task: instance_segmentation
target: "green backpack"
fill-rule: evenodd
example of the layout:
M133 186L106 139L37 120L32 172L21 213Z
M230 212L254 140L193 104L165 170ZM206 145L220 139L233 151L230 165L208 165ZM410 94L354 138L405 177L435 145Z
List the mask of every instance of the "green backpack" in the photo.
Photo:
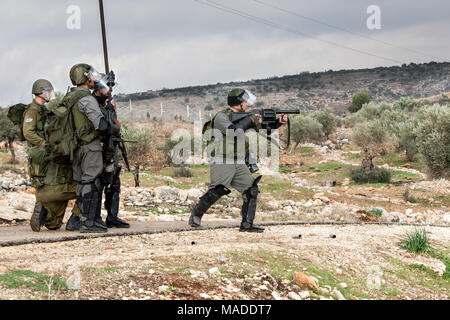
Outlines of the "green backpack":
M23 133L23 125L24 115L25 111L29 108L30 105L20 103L10 107L8 110L7 116L11 122L19 128L18 133L18 140L22 141L26 141L26 140Z
M51 159L58 163L69 163L73 161L74 152L78 146L78 141L76 133L75 124L72 111L72 107L82 98L89 95L90 93L83 90L66 94L61 103L50 110L48 114L44 129L45 134L45 138L49 146L49 150L47 150Z

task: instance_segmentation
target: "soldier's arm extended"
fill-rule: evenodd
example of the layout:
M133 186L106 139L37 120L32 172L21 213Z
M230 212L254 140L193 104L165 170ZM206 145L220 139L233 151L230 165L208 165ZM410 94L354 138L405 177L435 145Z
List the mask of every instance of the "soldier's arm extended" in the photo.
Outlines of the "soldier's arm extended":
M45 140L36 133L36 129L38 117L38 112L34 110L31 109L26 111L24 116L23 127L23 133L26 140L33 146L37 147L41 147L45 142Z

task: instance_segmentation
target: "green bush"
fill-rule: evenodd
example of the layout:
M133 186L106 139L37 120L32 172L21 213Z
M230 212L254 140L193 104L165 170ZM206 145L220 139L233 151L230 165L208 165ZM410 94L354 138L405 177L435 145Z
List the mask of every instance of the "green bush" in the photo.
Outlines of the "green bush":
M367 211L372 214L380 217L383 215L383 211L381 209L377 208L373 208L369 210L367 210Z
M416 229L414 232L410 233L407 232L404 236L404 237L400 242L400 247L414 253L422 253L426 251L429 247L429 243L428 232L424 229Z
M396 109L406 111L412 111L420 107L421 105L419 101L408 98L401 98L401 99L395 102L394 105L394 109Z
M352 103L348 110L349 111L352 113L358 112L362 107L364 104L368 104L372 99L368 93L364 92L359 92L354 95L352 99Z
M414 132L416 136L417 147L427 167L430 174L434 177L450 177L450 109L446 106L434 105L423 110L418 116L420 120L416 129Z
M439 100L439 104L442 105L450 105L450 99L447 94L442 94Z
M389 183L391 179L391 172L388 170L381 168L375 168L367 172L361 167L352 170L351 173L351 179L357 183Z
M378 104L370 103L362 106L362 108L358 111L358 115L363 118L364 118L369 121L372 120L376 119L380 119L386 110L390 110L391 108L388 104L383 102L383 103Z

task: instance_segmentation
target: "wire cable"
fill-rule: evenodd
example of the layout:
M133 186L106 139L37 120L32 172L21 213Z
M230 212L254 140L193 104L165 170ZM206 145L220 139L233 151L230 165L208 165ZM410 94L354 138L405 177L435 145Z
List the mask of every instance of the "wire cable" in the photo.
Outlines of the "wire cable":
M312 36L308 34L285 25L282 25L275 22L246 13L246 12L231 8L211 0L192 0L201 4L221 10L232 14L237 15L255 22L260 23L273 28L285 31L305 37L326 43L330 45L349 50L362 54L374 57L380 59L400 64L403 63L402 61L368 52L347 46L331 41Z
M393 47L407 51L424 56L430 57L444 61L446 61L446 59L425 53L412 49L401 46L368 36L361 33L356 32L334 25L304 15L284 8L279 7L271 3L266 2L261 0L250 0L257 3L270 8L302 18L313 22L319 24L354 35L363 38Z

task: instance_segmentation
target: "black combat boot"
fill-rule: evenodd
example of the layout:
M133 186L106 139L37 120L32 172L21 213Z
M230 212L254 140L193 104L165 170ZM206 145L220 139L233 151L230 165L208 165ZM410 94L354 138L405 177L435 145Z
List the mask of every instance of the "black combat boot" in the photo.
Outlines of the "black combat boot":
M72 213L66 225L66 230L69 231L79 231L81 227L81 222L80 217Z
M81 222L80 233L90 233L107 232L107 227L101 219L100 215L98 212L101 207L101 196L100 189L96 184L97 183L92 183L90 192L81 197L81 201L78 203L81 203Z
M201 197L199 202L193 210L189 219L189 225L193 227L200 227L201 223L201 219L204 213L220 198L225 195L227 195L232 191L222 185L218 185L215 188L207 190L209 191Z
M121 192L112 186L106 189L105 194L105 206L107 213L106 224L108 228L129 228L130 224L123 220L118 217L119 207L119 192Z
M239 231L242 232L247 232L262 233L265 229L254 224L253 223L255 217L256 211L256 205L257 197L259 192L257 184L258 184L262 176L257 177L253 185L253 186L243 193L243 198L244 202L241 211L242 220Z
M45 223L43 223L46 217L48 212L46 208L40 203L36 203L34 209L30 222L31 229L35 232L39 232L41 227Z

